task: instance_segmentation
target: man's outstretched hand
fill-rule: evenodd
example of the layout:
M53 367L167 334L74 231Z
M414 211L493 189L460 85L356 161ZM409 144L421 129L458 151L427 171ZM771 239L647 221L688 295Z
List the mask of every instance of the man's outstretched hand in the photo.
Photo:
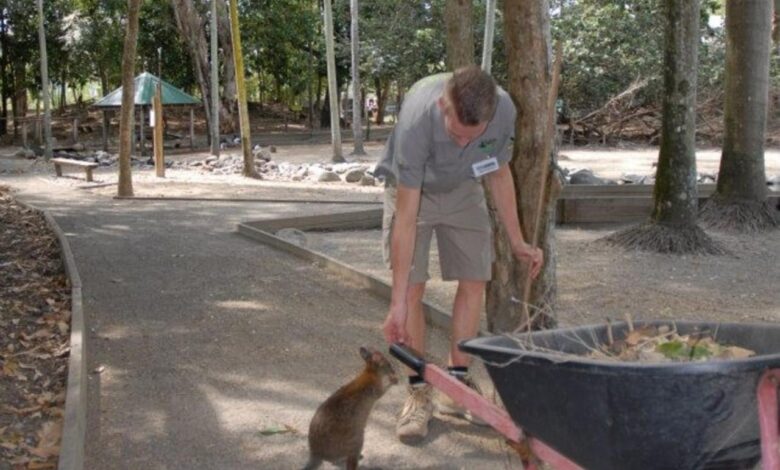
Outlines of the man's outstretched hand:
M383 329L383 333L388 344L399 343L406 344L408 340L408 333L406 329L407 310L405 305L398 307L391 306L382 328Z

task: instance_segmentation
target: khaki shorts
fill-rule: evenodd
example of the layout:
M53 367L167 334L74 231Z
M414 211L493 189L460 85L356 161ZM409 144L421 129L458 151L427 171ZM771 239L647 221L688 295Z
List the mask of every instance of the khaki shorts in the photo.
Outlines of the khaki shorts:
M477 180L468 180L450 192L430 194L422 192L418 216L415 246L409 282L413 284L424 282L431 278L428 272L429 255L432 236L435 231L443 280L490 280L494 253L492 231L483 189ZM390 237L394 219L396 192L396 187L387 185L385 189L383 227L383 253L385 262L390 268Z

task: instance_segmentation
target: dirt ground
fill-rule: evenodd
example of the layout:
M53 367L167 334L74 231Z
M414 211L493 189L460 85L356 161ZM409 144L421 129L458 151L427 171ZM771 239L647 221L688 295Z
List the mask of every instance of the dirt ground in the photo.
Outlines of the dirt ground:
M777 281L780 277L780 231L757 235L710 234L730 251L731 255L714 257L657 255L637 252L624 252L596 241L617 227L581 227L561 226L556 231L558 295L558 313L560 324L580 324L631 315L635 318L702 318L722 320L780 321L780 295L777 290ZM270 198L347 200L369 202L380 202L382 189L378 186L365 187L344 183L289 182L252 180L236 175L215 175L188 169L169 169L164 179L155 177L152 169L133 171L134 195L145 197L204 197L250 199ZM599 176L616 178L623 174L653 174L657 148L577 148L562 148L560 165L571 168L591 168ZM12 178L21 178L34 184L61 185L82 188L85 194L108 197L116 194L116 167L97 169L94 183L86 183L81 174L55 179L51 167L43 162L0 157L0 171ZM378 258L376 234L352 232L308 236L313 247L380 276L388 275ZM277 162L304 163L328 162L331 152L330 145L279 145L272 159ZM696 153L699 172L717 172L720 153L719 149L703 149ZM430 295L433 301L448 308L452 287L437 281L431 284ZM766 150L766 172L768 177L780 175L780 149ZM348 156L349 161L376 162L383 146L378 142L368 142L366 156L358 158ZM204 159L207 153L170 155L171 160ZM11 155L15 149L0 149L0 155ZM344 152L347 156L352 147L345 143Z

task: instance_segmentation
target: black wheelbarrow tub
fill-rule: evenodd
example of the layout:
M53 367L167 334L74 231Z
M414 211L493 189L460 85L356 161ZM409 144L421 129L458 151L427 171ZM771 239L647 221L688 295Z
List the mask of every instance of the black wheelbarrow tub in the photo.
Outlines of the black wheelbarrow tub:
M680 334L707 330L720 344L738 346L756 351L756 356L744 359L665 363L630 363L569 356L587 354L588 350L607 341L607 326L603 325L550 330L517 335L475 338L461 343L460 349L482 359L511 418L527 433L540 439L583 467L596 470L670 469L730 469L753 468L760 459L760 437L756 394L758 381L765 370L780 367L780 326L771 324L681 322L673 322ZM626 327L625 323L613 324L614 338L624 338ZM653 321L634 324L672 325L670 321ZM547 352L534 351L534 347L546 348Z

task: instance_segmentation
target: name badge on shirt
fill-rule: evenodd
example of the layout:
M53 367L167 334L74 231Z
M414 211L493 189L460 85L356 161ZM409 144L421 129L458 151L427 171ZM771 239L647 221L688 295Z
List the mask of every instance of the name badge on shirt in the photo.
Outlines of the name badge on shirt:
M477 178L498 170L499 166L496 157L491 157L473 164L472 169L474 177Z

